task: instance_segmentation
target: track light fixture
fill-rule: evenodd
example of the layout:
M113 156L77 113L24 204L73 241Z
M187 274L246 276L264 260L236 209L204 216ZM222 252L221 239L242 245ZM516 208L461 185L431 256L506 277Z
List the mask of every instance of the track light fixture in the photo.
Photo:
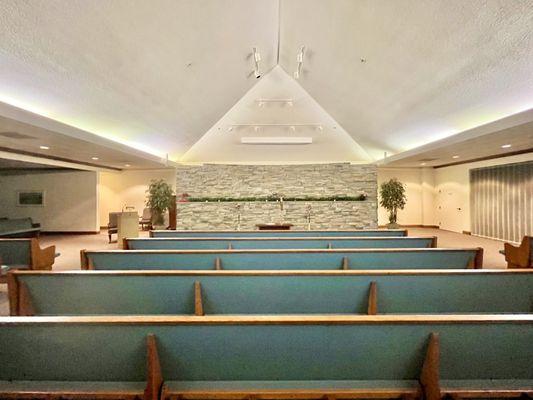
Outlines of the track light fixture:
M254 63L254 75L258 80L261 76L261 75L259 67L259 63L261 60L261 56L257 48L258 47L253 47L252 50L253 59Z
M305 50L305 46L301 46L300 50L297 55L297 67L293 75L295 79L299 79L301 74L304 56Z

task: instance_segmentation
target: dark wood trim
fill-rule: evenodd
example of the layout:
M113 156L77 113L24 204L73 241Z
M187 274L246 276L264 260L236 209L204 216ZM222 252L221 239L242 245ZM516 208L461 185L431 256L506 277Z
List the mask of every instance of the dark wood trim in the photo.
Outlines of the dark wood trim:
M38 153L15 149L8 148L4 147L0 147L0 151L10 152L9 153L29 156L47 159L64 162L88 166L113 170L118 171L122 171L122 169L93 163L76 160L60 157Z
M19 312L19 282L15 273L17 271L9 271L7 274L8 296L9 302L9 306L10 316L18 316Z
M462 234L469 235L471 235L471 232L469 231L462 231Z
M194 315L199 316L204 316L204 310L202 296L202 292L201 283L197 280L194 285L194 302L195 310Z
M157 346L156 335L150 334L146 337L147 355L146 369L147 383L144 393L143 400L157 400L160 398L160 394L163 383L163 378Z
M367 314L370 315L377 315L378 311L377 296L377 282L373 281L370 283L369 290L368 299Z
M508 157L516 155L525 154L533 152L533 147L522 150L514 151L503 154L494 155L476 158L475 159L465 160L449 163L432 167L435 169L443 168L453 166L476 162Z
M439 337L437 333L431 333L430 335L425 358L419 380L421 385L425 400L440 400L441 398L439 379L440 359Z

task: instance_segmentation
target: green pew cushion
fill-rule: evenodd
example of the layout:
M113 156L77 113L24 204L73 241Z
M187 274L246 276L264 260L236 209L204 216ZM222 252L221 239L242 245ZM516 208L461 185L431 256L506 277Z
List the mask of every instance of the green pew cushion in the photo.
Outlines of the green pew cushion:
M415 380L331 380L301 381L294 380L290 381L165 381L165 394L188 394L208 392L218 393L222 392L227 394L232 393L257 393L274 392L287 393L293 390L314 392L318 391L323 392L327 392L366 391L370 392L379 391L390 391L396 393L417 393L419 390L419 383Z
M54 381L0 381L0 396L3 397L10 393L22 393L31 394L32 392L39 393L60 393L65 395L74 393L79 394L83 393L92 394L97 394L120 393L121 396L127 396L136 397L143 393L146 385L146 382L80 382L74 381L70 382Z
M486 392L487 390L496 391L501 391L504 393L511 391L518 393L533 393L533 379L497 379L475 380L445 380L440 380L441 391L445 394L448 393L471 392L479 391L480 392Z

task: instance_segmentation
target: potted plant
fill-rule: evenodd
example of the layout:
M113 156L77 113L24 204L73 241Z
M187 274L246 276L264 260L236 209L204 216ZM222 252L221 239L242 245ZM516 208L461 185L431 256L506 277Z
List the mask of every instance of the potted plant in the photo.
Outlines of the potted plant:
M173 191L169 184L162 179L157 180L151 180L150 184L146 192L148 194L146 204L151 210L152 214L152 224L155 229L163 227L164 229L164 213L168 210L172 203L173 199Z
M398 209L404 209L407 198L405 192L405 188L403 184L394 177L387 182L383 182L380 187L380 205L389 211L389 223L386 227L393 229L400 227L397 223L397 213Z

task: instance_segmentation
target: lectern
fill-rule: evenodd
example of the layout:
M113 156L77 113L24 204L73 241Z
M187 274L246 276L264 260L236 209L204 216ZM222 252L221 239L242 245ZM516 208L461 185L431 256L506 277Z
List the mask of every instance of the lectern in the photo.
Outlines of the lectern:
M118 214L117 223L118 232L117 233L117 239L118 245L121 249L123 246L123 238L134 238L139 236L139 216L137 212L122 212Z

